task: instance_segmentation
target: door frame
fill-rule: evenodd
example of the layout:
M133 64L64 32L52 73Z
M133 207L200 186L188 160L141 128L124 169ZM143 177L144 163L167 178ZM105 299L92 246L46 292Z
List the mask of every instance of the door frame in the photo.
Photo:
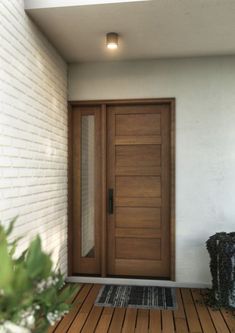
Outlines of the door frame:
M106 191L106 173L107 155L106 146L107 124L107 106L114 105L149 105L168 104L170 109L171 127L170 133L171 153L170 159L171 163L170 196L170 207L171 205L170 219L170 280L175 282L175 140L176 129L175 126L176 121L175 112L175 98L156 98L151 99L132 99L110 100L94 100L74 101L68 102L68 244L68 276L74 276L73 265L73 216L72 212L73 204L73 200L72 196L73 188L72 137L73 137L72 128L72 117L73 107L80 106L99 106L101 110L101 152L100 150L101 158L101 243L101 277L103 278L107 276L106 272L107 254L106 224L107 222ZM113 280L118 279L114 277Z

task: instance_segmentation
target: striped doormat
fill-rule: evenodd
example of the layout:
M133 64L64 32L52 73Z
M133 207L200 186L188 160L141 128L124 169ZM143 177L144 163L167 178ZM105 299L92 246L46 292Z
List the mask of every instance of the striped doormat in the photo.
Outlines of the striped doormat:
M122 307L129 308L152 309L167 309L172 310L176 309L176 294L174 288L157 287L127 286L105 285L101 289L99 293L95 302L95 306L110 307Z

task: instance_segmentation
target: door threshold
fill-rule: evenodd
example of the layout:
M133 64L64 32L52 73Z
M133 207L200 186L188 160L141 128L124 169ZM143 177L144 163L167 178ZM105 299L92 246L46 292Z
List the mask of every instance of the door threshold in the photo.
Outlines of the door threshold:
M187 283L179 282L168 280L158 280L140 279L114 278L94 277L74 276L70 276L66 278L66 282L73 283L82 283L103 284L124 285L146 286L170 287L183 288L210 288L212 284L206 283Z

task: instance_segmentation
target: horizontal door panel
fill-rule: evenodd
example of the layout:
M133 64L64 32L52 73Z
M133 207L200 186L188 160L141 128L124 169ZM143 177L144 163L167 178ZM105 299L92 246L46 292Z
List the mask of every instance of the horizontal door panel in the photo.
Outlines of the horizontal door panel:
M133 260L120 259L116 259L115 262L115 269L112 274L114 274L122 276L131 276L146 277L146 271L149 278L150 276L155 277L156 275L156 270L158 273L158 278L170 277L169 276L169 269L167 265L162 261L161 260L157 261L149 260L139 260L131 259Z
M116 210L116 227L123 228L157 228L159 229L161 225L161 209L159 208L155 208L137 207L135 208L131 207L118 207Z
M161 198L158 197L146 198L141 197L143 198L138 197L134 198L122 197L117 197L116 200L116 207L160 207L162 206L162 202Z
M135 175L133 174L146 175L148 174L153 175L159 175L161 172L161 145L134 145L132 146L128 145L123 146L117 146L115 151L116 155L116 174L126 174Z
M116 175L125 176L132 175L149 176L161 176L161 167L148 167L142 168L144 167L138 167L138 165L131 167L121 167L117 168L116 173Z
M115 248L116 256L117 259L140 259L155 260L159 260L161 257L161 240L159 239L154 239L134 238L116 238L116 244Z
M126 106L125 101L123 105L115 105L109 106L109 111L116 115L118 114L122 115L137 114L144 114L142 113L153 114L160 113L163 111L168 111L169 107L168 105L163 103L161 104L148 104L148 105L144 103L132 105L127 105Z
M150 176L117 176L116 179L116 195L119 197L148 197L146 198L153 197L160 197L161 195L161 182L160 177Z
M115 236L121 238L130 238L134 237L141 238L160 238L161 236L162 235L160 230L156 229L151 229L149 228L145 229L141 228L137 229L131 228L116 228L116 231Z
M155 136L116 136L115 141L114 140L115 145L134 145L151 144L160 144L162 143L162 139L161 136L157 135L153 135Z
M161 115L158 113L154 113L152 114L148 113L144 113L142 114L129 114L128 116L124 114L117 114L115 117L115 134L118 136L139 135L137 136L148 135L153 135L160 134L161 132Z

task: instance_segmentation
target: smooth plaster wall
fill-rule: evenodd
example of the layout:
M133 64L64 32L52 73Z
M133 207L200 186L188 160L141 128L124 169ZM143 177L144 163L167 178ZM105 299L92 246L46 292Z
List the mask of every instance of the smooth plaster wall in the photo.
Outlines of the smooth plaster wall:
M19 215L14 232L14 236L23 236L20 249L25 248L28 244L29 240L39 233L42 239L44 249L53 253L54 263L59 263L62 271L66 274L67 268L67 65L58 53L41 33L25 13L23 0L0 0L0 220L6 225L11 218Z
M209 259L205 246L205 242L210 235L220 231L234 231L235 227L235 57L210 57L206 58L138 61L132 62L89 63L69 65L69 100L84 100L107 99L176 97L176 278L178 282L201 283L210 283Z

